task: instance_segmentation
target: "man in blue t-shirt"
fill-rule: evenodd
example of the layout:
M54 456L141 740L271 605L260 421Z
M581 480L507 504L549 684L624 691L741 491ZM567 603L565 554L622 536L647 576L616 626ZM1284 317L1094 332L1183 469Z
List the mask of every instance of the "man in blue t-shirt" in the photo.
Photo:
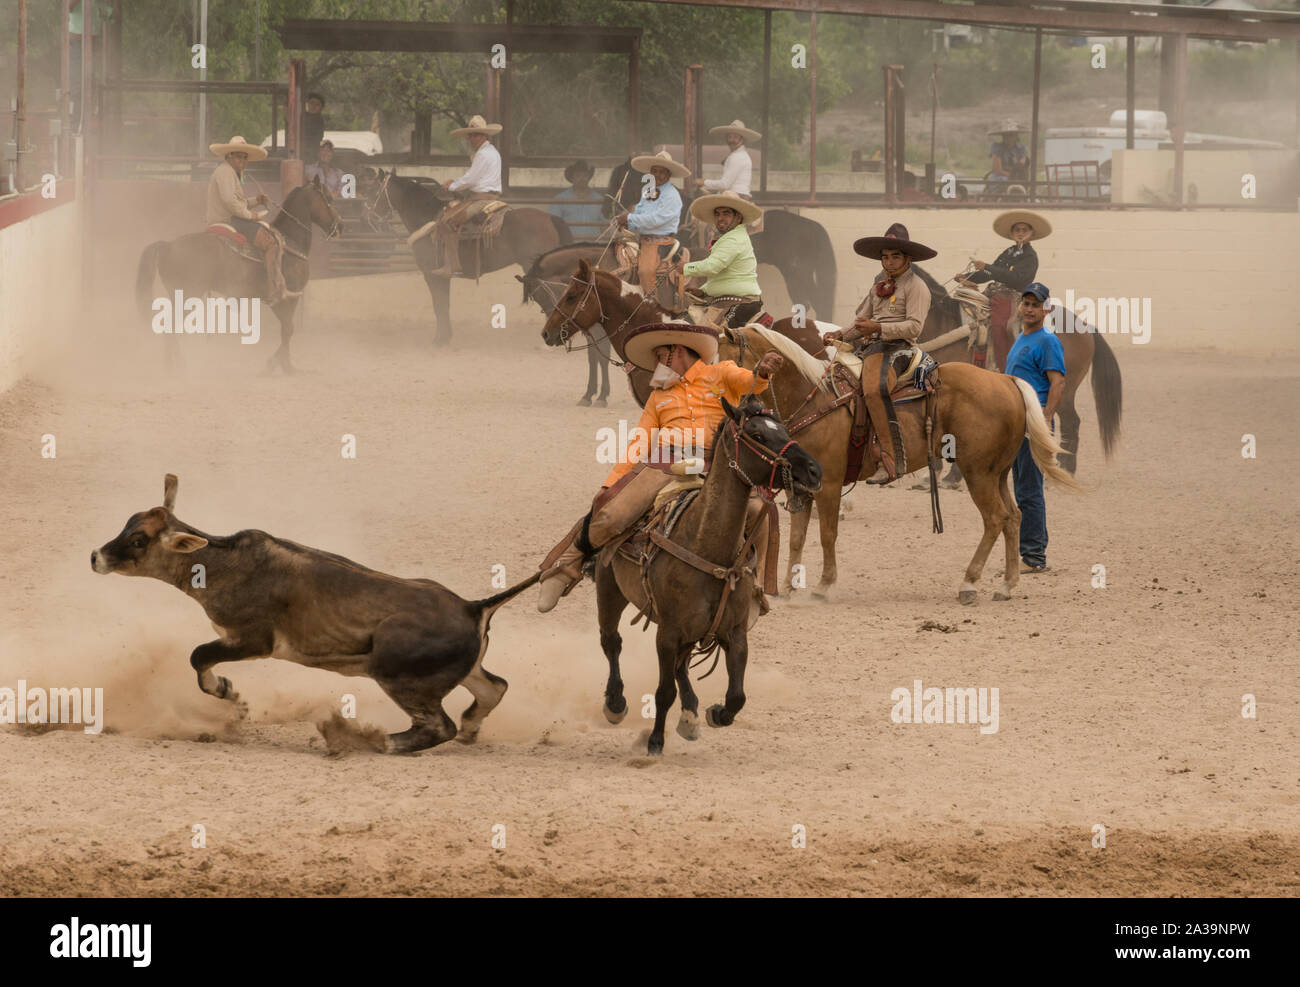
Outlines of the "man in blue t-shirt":
M1005 372L1029 383L1035 390L1047 421L1054 431L1054 418L1063 394L1066 369L1062 345L1058 339L1044 328L1044 321L1050 308L1045 304L1050 295L1049 289L1038 281L1026 286L1018 306L1023 329L1009 351L1005 361ZM1020 529L1020 554L1025 566L1024 572L1039 573L1046 571L1047 534L1042 475L1033 460L1028 438L1024 438L1013 467L1016 500L1022 515Z

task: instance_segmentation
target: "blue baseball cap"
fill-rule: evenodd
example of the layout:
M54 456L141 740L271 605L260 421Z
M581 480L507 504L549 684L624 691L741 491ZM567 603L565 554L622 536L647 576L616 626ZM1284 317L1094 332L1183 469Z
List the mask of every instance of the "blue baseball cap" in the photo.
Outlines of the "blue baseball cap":
M1046 286L1039 282L1032 282L1026 286L1022 293L1022 297L1025 295L1032 295L1041 302L1045 303L1050 296L1050 291Z

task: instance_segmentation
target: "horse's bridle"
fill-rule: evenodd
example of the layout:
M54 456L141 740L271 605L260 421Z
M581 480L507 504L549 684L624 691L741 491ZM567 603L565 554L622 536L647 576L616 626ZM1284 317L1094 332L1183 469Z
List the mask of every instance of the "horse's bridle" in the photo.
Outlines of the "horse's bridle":
M326 234L326 239L332 239L341 236L341 217L339 217L337 209L333 208L333 199L323 187L317 186L326 204L330 207L334 217L330 230ZM313 226L309 223L304 223L295 216L285 210L283 202L279 202L271 197L267 196L268 201L279 209L279 214L287 217L306 231L310 236ZM260 191L262 187L254 178ZM300 187L307 188L309 184Z
M744 427L752 418L760 417L770 420L776 420L774 415L762 410L743 417L739 423L732 419L728 419L727 430L737 444L735 455L728 460L728 466L752 488L756 489L765 500L772 501L775 497L777 472L781 473L782 488L793 497L795 489L792 474L792 465L785 455L786 451L798 443L792 437L775 453L767 447L756 442L744 433ZM771 468L766 483L757 483L748 476L738 462L739 456L738 447L742 444Z

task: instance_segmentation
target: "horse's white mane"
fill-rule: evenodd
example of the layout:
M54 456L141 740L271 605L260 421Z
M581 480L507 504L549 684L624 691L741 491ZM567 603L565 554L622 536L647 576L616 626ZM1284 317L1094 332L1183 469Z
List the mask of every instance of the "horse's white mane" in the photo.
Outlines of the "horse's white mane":
M828 365L826 361L820 360L806 352L797 342L775 331L756 324L746 327L755 331L788 361L792 363L808 383L825 387L825 371Z

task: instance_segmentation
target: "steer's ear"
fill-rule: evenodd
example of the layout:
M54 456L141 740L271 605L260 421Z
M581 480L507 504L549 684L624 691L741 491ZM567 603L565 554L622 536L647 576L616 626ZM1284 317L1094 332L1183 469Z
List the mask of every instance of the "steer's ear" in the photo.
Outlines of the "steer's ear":
M160 536L159 542L165 549L179 553L191 553L208 545L207 539L193 533L174 531L167 531Z
M174 474L165 474L164 487L164 498L163 505L167 511L173 511L174 507L178 484L178 477Z

